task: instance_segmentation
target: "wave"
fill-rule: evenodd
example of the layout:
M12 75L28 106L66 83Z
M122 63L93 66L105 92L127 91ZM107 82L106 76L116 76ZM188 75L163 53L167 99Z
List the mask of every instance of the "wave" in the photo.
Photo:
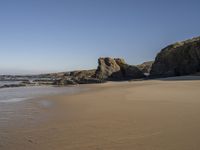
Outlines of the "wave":
M0 99L0 103L9 103L18 102L30 99L31 98L12 98L14 99L1 100Z

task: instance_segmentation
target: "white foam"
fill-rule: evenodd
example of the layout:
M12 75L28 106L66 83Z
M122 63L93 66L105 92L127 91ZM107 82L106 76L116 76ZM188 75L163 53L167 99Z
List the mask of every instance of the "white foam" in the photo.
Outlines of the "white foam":
M18 102L30 99L31 98L12 98L14 99L1 100L0 99L0 103L9 103Z
M77 86L67 87L60 87L42 86L35 86L31 87L30 85L30 87L26 87L8 88L0 89L0 103L10 103L23 101L31 99L42 96L50 95L61 94L61 93L70 94L76 93L85 89Z

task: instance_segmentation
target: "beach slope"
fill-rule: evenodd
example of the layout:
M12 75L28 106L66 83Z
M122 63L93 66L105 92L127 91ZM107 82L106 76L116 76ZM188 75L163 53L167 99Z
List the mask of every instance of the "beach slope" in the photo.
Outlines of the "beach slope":
M2 130L0 145L1 150L51 150L190 150L195 150L200 149L200 91L200 80L197 79L193 80L181 78L173 78L170 80L154 80L126 82L112 82L96 85L86 85L90 90L76 94L70 95L66 95L48 96L42 99L53 102L53 106L46 108L40 107L36 104L32 106L37 108L38 114L41 114L40 119L36 119L39 115L33 115L31 120L38 120L33 124L22 119L19 121L24 123L23 127L16 125L6 130ZM31 103L35 103L43 98L36 100Z

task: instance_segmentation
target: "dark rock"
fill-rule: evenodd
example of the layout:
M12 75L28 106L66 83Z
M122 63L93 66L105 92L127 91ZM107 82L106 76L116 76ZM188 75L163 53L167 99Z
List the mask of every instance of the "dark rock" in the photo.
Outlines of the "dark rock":
M77 81L76 79L76 83L81 84L90 84L97 83L101 83L105 82L105 81L95 78L79 78Z
M20 87L27 86L24 84L5 84L7 85L0 86L0 88L9 88Z
M28 80L26 81L22 81L21 84L23 84L28 85L32 83Z
M69 78L61 78L63 79L58 79L54 81L53 85L63 86L68 85L73 85L77 84L75 81Z
M94 69L92 70L88 70L74 71L70 72L70 74L69 75L76 78L89 78L94 77L96 70Z
M145 77L143 73L135 66L131 65L123 65L125 66L121 67L121 70L124 78L127 79L135 79L144 78Z
M170 45L163 49L161 51L156 57L155 61L152 66L152 69L150 73L152 77L165 77L174 76L187 75L195 73L200 71L200 37L198 37L186 41L180 42Z

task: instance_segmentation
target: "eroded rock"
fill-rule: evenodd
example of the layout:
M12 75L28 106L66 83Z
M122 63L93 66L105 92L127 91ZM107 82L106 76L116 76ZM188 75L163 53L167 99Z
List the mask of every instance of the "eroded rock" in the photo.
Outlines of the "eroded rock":
M163 77L176 76L187 75L195 73L200 71L200 37L199 37L181 42L178 42L174 44L170 45L163 49L161 51L156 57L155 61L152 66L151 75L151 76L158 77Z
M116 58L112 59L114 58L105 57L107 58L99 58L98 61L98 67L95 75L96 77L96 78L104 80L123 80L132 79L143 78L144 76L144 74L135 66L129 65L125 63L124 59Z

